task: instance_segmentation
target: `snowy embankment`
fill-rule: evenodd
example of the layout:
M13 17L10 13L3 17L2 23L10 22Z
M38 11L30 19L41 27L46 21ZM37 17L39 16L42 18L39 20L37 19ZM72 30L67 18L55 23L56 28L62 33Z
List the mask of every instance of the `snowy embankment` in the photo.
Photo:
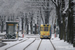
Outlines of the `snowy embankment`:
M9 50L23 50L25 47L26 46L35 39L32 38L30 39L29 39L26 41L17 45L13 47L8 49Z
M64 40L60 40L57 35L56 39L54 36L54 35L53 33L51 40L54 45L56 49L57 50L75 50L75 46L74 48L73 45L66 42L66 40L64 43Z
M6 42L2 42L8 44L2 47L0 47L0 50L4 50L9 47L21 42L27 39L27 38L22 39L24 38L20 38L16 41Z

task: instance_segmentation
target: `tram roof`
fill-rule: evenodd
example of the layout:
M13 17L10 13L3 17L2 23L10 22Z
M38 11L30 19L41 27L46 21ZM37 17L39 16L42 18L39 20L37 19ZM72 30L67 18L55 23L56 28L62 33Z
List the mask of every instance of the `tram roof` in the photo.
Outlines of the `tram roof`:
M50 26L49 24L42 24L40 26L42 27L47 26L51 27Z
M18 24L20 22L16 21L6 21L6 23L7 23L10 24L8 23L13 24Z

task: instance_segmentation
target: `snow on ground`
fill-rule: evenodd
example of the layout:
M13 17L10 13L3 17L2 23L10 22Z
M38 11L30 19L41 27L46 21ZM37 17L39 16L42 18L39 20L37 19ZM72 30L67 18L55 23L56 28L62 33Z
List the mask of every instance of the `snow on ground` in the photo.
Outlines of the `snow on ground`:
M51 44L49 39L45 39L43 40L42 41L42 42L40 46L39 50L54 50L52 45Z
M54 45L56 49L57 50L75 50L75 46L74 48L73 45L68 43L69 42L64 42L64 40L60 40L58 37L60 36L58 36L55 38L53 33L51 40Z
M39 45L41 39L37 38L35 42L29 46L26 50L37 50L37 48Z
M25 37L30 38L40 38L40 35L38 34L28 34L30 35L25 35Z
M9 42L2 42L8 44L2 47L0 47L0 50L4 50L9 47L15 44L27 39L27 38L24 39L20 38L19 40L15 41L11 42L13 41ZM20 39L21 41L19 41ZM21 40L21 39L22 39L23 40Z
M30 45L30 41L31 43L34 39L35 38L31 38L26 41L17 45L13 47L8 49L9 50L23 50L29 43Z
M6 43L8 44L2 47L0 47L0 50L4 50L5 48L9 48L8 47L20 42L29 38L31 38L25 42L19 44L14 47L13 47L7 50L21 50L27 45L31 42L36 38L37 38L35 42L29 46L26 50L36 50L36 49L38 46L41 39L40 40L40 35L38 34L27 34L29 35L25 34L24 33L24 38L22 38L22 35L20 31L19 36L20 36L18 40L17 41L9 42L4 42L2 43ZM75 47L73 47L73 44L70 44L66 42L63 41L65 40L61 40L57 37L60 37L57 35L56 39L53 33L52 36L51 40L54 45L56 49L57 50L75 50ZM51 44L48 39L43 39L42 44L41 42L40 50L53 50L52 46L51 45ZM3 33L5 33L4 31ZM50 45L49 46L49 44L50 44ZM47 48L46 49L46 47L47 47Z

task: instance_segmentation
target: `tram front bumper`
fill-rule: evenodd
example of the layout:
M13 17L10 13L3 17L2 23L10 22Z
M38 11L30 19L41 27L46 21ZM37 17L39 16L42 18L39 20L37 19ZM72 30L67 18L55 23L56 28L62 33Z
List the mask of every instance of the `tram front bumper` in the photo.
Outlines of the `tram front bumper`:
M43 38L43 36L40 36L40 38Z
M41 35L40 38L50 38L50 36L45 36Z

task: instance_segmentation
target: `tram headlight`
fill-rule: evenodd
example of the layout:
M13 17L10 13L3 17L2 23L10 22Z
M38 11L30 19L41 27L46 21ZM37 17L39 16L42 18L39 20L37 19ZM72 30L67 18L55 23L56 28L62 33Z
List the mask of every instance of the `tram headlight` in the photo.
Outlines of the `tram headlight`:
M49 35L49 34L50 33L46 34Z

